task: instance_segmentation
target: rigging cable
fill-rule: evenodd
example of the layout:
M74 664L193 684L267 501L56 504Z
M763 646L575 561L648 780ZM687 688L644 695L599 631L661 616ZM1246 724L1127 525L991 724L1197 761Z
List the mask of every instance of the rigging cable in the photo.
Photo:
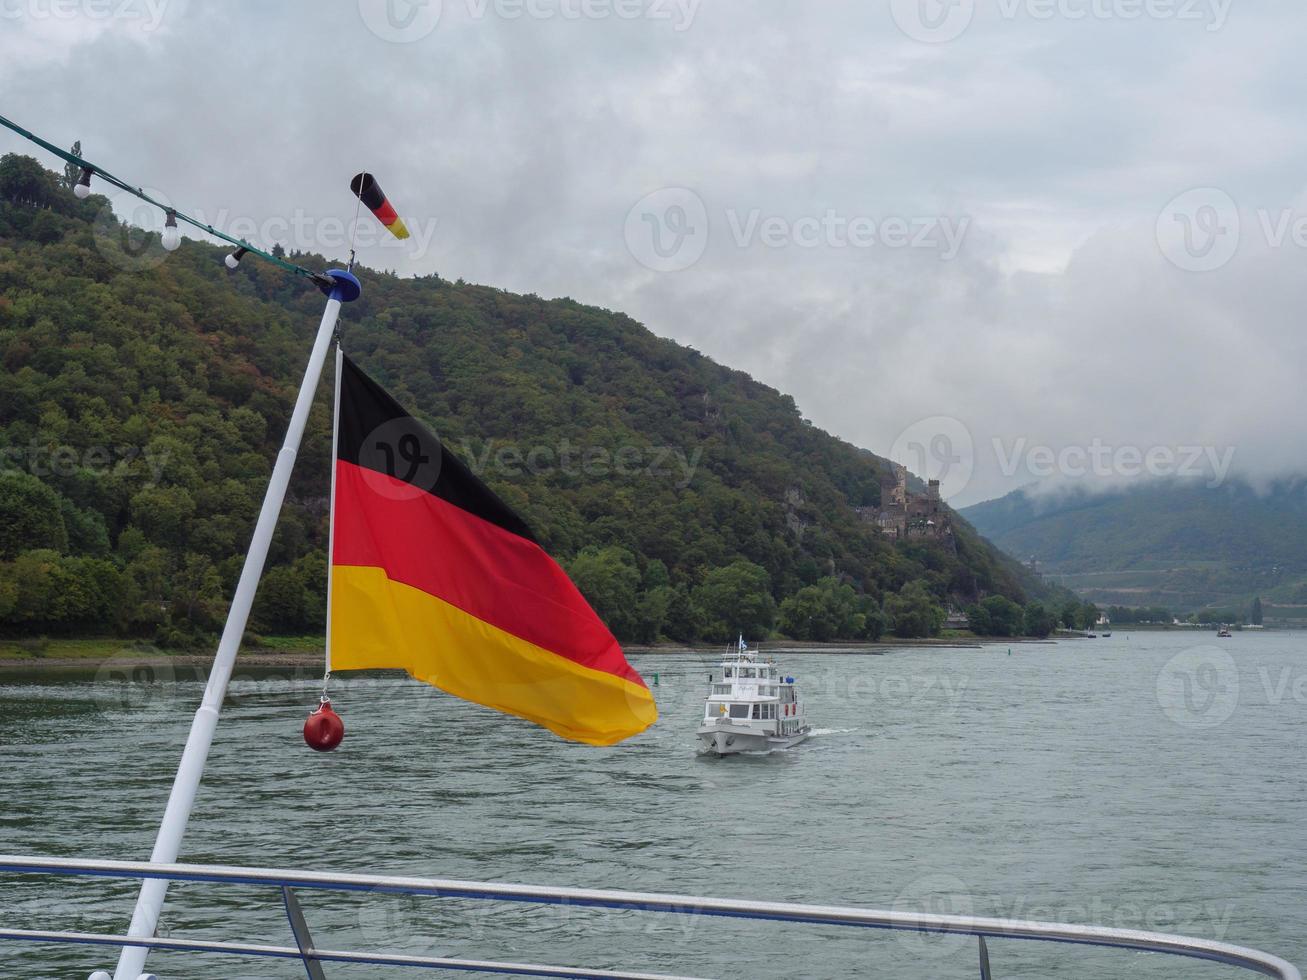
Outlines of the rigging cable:
M168 205L153 199L142 188L133 186L98 166L68 151L61 149L18 125L0 114L0 124L68 162L120 189L148 203L206 233L227 242L297 275L305 277L320 287L330 288L334 283L331 278L321 273L310 270L265 251L245 241L228 235Z

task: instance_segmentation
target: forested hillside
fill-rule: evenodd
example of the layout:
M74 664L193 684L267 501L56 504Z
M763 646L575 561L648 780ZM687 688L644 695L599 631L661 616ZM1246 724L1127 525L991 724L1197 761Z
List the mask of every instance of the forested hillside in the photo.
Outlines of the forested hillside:
M1283 618L1298 619L1307 603L1307 483L1298 479L1257 489L1237 480L1212 488L1201 482L1159 481L1117 491L1092 493L1081 490L1042 494L1019 491L966 509L965 515L985 534L1014 556L1037 558L1045 572L1098 602L1134 606L1157 605L1181 614L1208 606L1246 611L1255 596L1264 596L1283 609ZM1267 615L1280 618L1274 608Z
M364 298L345 309L342 338L352 356L425 420L525 517L623 639L722 639L738 630L817 638L874 636L887 626L907 635L938 630L942 608L997 593L1025 603L1042 587L958 520L953 543L891 543L853 509L878 502L884 462L808 424L791 398L653 333L617 312L437 278L407 279L363 269ZM323 297L307 282L252 258L227 274L218 248L189 241L166 258L155 238L125 252L102 197L79 202L56 177L27 157L0 160L0 629L10 634L114 632L178 646L203 642L221 622L320 313ZM329 388L322 384L256 608L256 630L304 633L322 628L330 438ZM294 259L312 268L329 267L318 255Z

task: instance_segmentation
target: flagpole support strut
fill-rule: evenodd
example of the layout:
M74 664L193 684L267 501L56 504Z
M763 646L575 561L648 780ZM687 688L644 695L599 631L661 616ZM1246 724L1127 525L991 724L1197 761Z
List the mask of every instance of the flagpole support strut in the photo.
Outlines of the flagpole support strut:
M273 470L199 709L196 713L182 755L150 859L152 864L169 864L176 861L206 763L221 710L308 419L343 304L358 299L363 289L357 277L346 270L328 270L318 285L328 298L282 446ZM164 879L144 879L127 935L134 939L149 939L155 935L168 884ZM113 980L137 980L143 973L149 946L124 946Z

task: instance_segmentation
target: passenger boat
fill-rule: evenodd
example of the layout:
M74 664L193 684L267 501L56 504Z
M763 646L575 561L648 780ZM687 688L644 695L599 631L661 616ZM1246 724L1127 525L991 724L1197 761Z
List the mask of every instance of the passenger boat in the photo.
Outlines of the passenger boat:
M702 753L720 756L740 753L763 754L797 745L812 734L793 677L784 675L773 662L759 660L740 635L735 646L720 663L721 679L710 678L710 689L705 701L704 721L697 731Z

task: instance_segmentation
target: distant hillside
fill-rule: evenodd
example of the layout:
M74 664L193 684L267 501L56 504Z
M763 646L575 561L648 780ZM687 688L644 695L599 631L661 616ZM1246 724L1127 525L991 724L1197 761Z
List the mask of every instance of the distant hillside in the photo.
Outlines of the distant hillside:
M1257 594L1279 606L1266 612L1272 618L1300 618L1307 608L1307 481L1280 482L1262 494L1237 480L1213 489L1200 483L1158 482L1106 494L1077 491L1043 494L1020 490L962 511L978 531L1021 560L1038 559L1041 572L1102 605L1163 605L1180 612L1207 606L1243 608Z
M425 419L532 525L621 637L720 638L729 629L871 635L884 626L884 598L918 582L939 606L997 593L1024 602L1043 587L960 522L950 542L892 542L854 509L879 504L885 462L810 425L791 398L651 332L620 313L431 277L407 280L363 269L364 296L343 315L343 339L352 356ZM0 160L0 520L0 631L19 633L112 629L178 643L196 642L221 620L321 309L322 297L304 282L252 258L227 275L217 248L189 241L168 257L149 236L128 254L116 250L103 198L80 201L28 157ZM329 444L329 385L321 386L255 615L259 629L312 631L321 628ZM326 268L319 256L297 256L304 265Z

